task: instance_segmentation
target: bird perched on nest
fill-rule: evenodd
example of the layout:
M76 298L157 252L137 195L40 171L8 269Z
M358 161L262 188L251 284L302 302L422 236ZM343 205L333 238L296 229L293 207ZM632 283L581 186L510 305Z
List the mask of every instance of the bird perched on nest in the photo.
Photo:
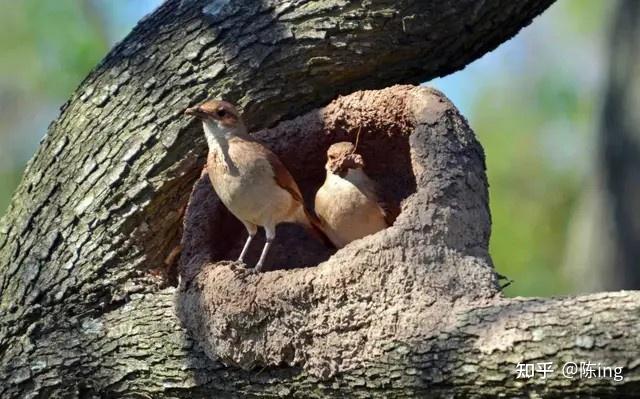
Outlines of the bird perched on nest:
M352 241L377 232L390 226L392 222L392 218L384 208L376 192L376 185L364 172L364 161L361 155L355 153L355 146L349 142L339 142L330 146L327 152L326 177L323 185L317 192L315 198L315 211L322 223L325 233L338 249Z
M264 228L266 235L266 242L254 271L260 271L276 235L276 227L279 223L288 222L301 224L310 234L326 243L331 244L322 231L319 221L306 210L300 190L290 173L275 154L248 135L245 125L236 107L225 101L211 100L186 110L185 114L194 116L201 120L209 149L207 161L207 171L216 194L229 211L243 223L249 234L238 260L242 262L259 225Z

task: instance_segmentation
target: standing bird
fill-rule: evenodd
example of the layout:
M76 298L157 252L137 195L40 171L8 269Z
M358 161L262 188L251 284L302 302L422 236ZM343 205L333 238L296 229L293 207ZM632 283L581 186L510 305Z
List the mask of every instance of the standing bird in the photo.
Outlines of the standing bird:
M362 156L356 153L354 145L349 142L340 142L332 145L327 151L326 178L323 185L316 194L315 201L315 211L322 223L325 232L334 245L338 248L343 247L352 241L377 232L391 225L391 218L380 203L376 190L375 183L363 172L364 162Z
M302 196L296 183L287 169L275 154L248 135L246 127L235 106L225 101L211 100L185 110L185 114L194 116L201 120L209 149L207 161L207 171L215 192L227 209L243 223L249 234L238 260L243 262L249 246L257 231L257 227L261 226L265 229L266 241L258 262L253 270L260 272L276 234L276 226L283 222L291 222L301 224L314 237L328 241L319 226L319 221L305 209Z

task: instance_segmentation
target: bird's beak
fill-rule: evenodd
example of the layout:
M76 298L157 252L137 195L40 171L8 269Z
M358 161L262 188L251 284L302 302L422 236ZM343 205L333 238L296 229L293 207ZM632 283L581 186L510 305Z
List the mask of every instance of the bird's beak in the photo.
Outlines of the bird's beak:
M198 105L193 107L187 108L184 112L185 115L191 116L200 117L204 116L204 114Z

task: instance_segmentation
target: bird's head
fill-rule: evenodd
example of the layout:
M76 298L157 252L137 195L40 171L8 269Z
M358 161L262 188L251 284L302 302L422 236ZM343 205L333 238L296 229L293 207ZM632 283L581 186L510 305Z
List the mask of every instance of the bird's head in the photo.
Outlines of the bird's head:
M330 146L327 152L327 162L325 166L326 170L342 176L347 173L349 169L360 169L364 167L364 161L361 155L355 153L355 146L349 142L339 142Z
M235 106L228 102L220 100L209 100L201 104L186 109L184 113L187 115L196 117L202 121L204 125L210 127L213 131L226 132L236 132L240 130L244 131L244 125L239 112Z

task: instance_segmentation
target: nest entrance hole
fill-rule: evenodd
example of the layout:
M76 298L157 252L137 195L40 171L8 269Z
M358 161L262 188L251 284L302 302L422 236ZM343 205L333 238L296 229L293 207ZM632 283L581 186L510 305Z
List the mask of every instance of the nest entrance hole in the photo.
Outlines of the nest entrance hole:
M326 150L334 143L342 141L355 142L359 130L360 136L357 152L363 156L365 163L365 172L378 184L382 199L389 204L399 207L402 201L416 191L416 183L411 161L409 137L413 130L412 122L401 113L389 113L389 102L400 101L392 96L386 101L369 103L360 98L361 103L355 104L339 100L354 99L349 96L338 99L325 108L313 111L295 119L283 122L273 128L251 134L278 155L298 183L308 208L312 210L315 194L324 182L325 174ZM194 185L185 216L181 260L181 274L193 275L202 264L237 259L247 236L246 228L224 206L217 198L206 173ZM264 267L264 271L315 266L329 258L335 251L326 248L307 234L302 227L289 224L280 224L277 228L277 234ZM260 229L253 241L245 261L250 268L256 264L265 241L264 230Z

